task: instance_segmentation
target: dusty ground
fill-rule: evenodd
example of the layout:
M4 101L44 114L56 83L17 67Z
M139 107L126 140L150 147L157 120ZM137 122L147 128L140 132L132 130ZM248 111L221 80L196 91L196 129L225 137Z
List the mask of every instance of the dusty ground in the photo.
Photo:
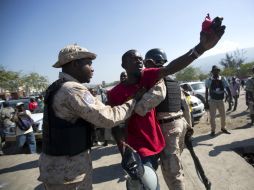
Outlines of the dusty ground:
M245 103L245 91L242 90L240 93L240 96L238 100L238 106L236 111L232 111L226 112L226 125L228 129L241 128L245 126L247 127L249 125L250 121L249 114L249 110L247 110L247 107ZM201 134L205 133L210 132L209 115L207 111L200 120L195 122L194 130L194 134ZM220 120L217 116L216 121L216 131L220 131ZM225 103L225 108L227 111L228 107L228 103Z
M201 161L209 160L205 167L208 175L214 183L214 187L221 187L213 189L243 189L243 188L237 188L237 184L243 174L242 171L246 172L246 167L249 167L245 162L245 167L235 167L235 160L231 158L235 158L238 155L234 154L227 155L232 152L232 150L223 150L232 144L238 144L244 142L254 142L249 138L253 133L249 132L247 137L243 135L234 135L236 130L232 130L232 134L228 137L234 137L232 141L234 143L223 142L223 145L216 145L220 141L226 141L226 135L219 135L213 139L208 135L198 135L210 132L210 126L207 120L207 113L195 125L194 129L196 137L196 143L195 145ZM27 154L20 154L16 155L8 155L0 156L0 190L43 190L43 185L36 178L39 176L38 161L39 154L35 154L31 155ZM125 189L125 176L120 164L121 159L116 146L111 145L106 147L94 147L92 152L93 164L93 185L95 190L101 190L108 189L112 190ZM252 129L248 124L250 121L248 111L246 111L247 107L245 104L245 93L242 91L239 101L239 106L235 112L227 112L227 125L228 129L240 128L248 130ZM195 172L193 161L187 151L184 151L183 158L184 162L186 185L188 190L196 190L204 188L197 176ZM167 189L160 170L158 172L158 176L160 180L161 189ZM248 181L252 186L253 173L244 177L246 183L248 186ZM225 170L221 170L221 163L226 164L229 169ZM220 121L217 117L217 131L220 131ZM209 152L215 152L219 154L216 156L210 155ZM234 184L230 183L233 176L234 178ZM230 185L235 187L220 188L225 187ZM253 189L252 187L244 188L244 189ZM232 162L234 166L233 169L231 168ZM238 185L243 185L240 181ZM229 107L226 103L226 109ZM200 139L202 139L202 144L200 143ZM220 157L225 155L229 157ZM225 160L228 162L221 162Z

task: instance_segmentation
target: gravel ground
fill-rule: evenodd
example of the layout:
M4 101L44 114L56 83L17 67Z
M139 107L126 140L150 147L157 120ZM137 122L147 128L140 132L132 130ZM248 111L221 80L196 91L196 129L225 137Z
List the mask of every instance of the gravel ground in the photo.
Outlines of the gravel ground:
M247 107L245 103L245 91L242 90L240 93L240 96L238 100L238 106L236 110L237 111L232 111L226 112L226 125L229 130L241 127L248 126L250 122L249 114L249 110L247 110ZM206 112L199 121L195 121L194 131L194 135L197 134L209 133L211 128L210 129L209 116L209 112ZM216 131L219 131L220 129L220 120L218 116L216 119ZM228 103L225 103L225 108L227 111L228 107Z

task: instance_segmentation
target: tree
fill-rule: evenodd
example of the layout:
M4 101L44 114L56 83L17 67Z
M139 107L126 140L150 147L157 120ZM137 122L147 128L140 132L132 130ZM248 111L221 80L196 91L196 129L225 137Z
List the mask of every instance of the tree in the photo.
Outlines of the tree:
M188 81L199 80L200 72L200 70L191 66L188 67L176 73L176 80L181 81Z
M48 80L46 77L42 76L37 73L34 72L27 75L23 75L21 72L7 71L4 67L0 65L0 88L13 92L17 92L20 90L19 88L23 87L27 95L28 93L28 96L31 92L32 91L41 93L42 92L47 88L48 84Z
M37 73L33 72L29 74L24 76L23 79L23 84L25 88L27 94L31 94L33 92L37 92L41 93L42 92L47 88L48 84L48 79L43 76L41 76Z
M237 50L232 53L233 54L226 53L226 57L220 61L220 64L225 68L240 68L240 67L244 61L247 59L244 56L245 53L244 50Z
M200 72L199 76L199 80L202 81L208 78L209 76L209 74L205 74L201 72Z
M0 86L3 90L4 89L11 91L18 91L19 89L20 84L21 86L22 81L20 79L21 74L20 72L6 71L4 67L0 65Z
M243 64L240 66L239 72L239 76L242 78L246 78L253 75L252 70L252 69L254 66L254 62L249 63Z

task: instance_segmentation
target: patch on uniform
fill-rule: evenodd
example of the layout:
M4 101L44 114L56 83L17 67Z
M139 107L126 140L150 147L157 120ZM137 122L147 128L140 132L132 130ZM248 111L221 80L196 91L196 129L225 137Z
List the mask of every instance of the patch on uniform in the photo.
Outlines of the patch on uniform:
M85 93L84 97L84 101L88 104L94 104L95 102L93 96L89 93Z

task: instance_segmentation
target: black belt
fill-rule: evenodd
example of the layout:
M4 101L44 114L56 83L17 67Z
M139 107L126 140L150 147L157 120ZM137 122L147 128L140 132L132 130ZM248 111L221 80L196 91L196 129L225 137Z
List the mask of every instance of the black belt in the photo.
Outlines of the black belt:
M173 118L161 119L159 121L160 124L166 123L170 123L171 122L179 119L183 117L181 115Z

